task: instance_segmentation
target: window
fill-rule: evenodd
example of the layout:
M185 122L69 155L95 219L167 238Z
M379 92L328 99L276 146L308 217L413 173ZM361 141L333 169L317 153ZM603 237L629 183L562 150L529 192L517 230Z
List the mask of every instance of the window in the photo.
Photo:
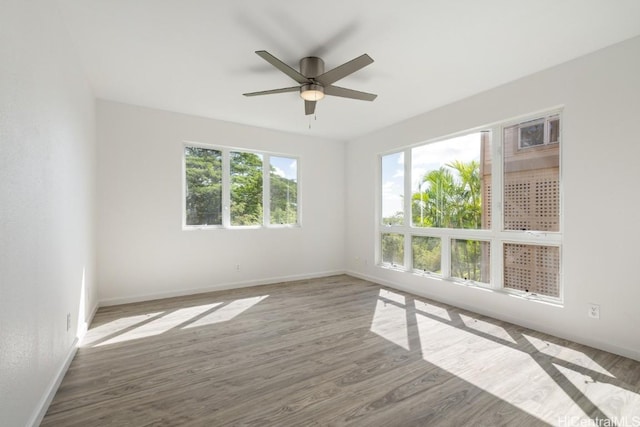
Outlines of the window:
M559 115L554 115L552 116L546 117L528 121L517 125L518 133L518 146L520 149L551 144L559 142Z
M559 278L560 256L558 247L551 246L505 243L504 248L504 287L522 291L528 293L559 297Z
M382 263L395 267L404 265L404 235L393 233L383 233L381 238L382 254Z
M451 245L451 277L454 278L476 282L486 283L490 283L490 242L475 240L453 239Z
M271 224L294 224L298 223L297 200L298 187L297 182L297 159L293 158L270 156L270 194Z
M400 152L382 157L382 223L387 225L400 224L404 223L404 210L403 206L404 194L404 153Z
M222 155L221 151L196 147L185 147L186 212L186 225L222 225Z
M560 152L558 143L559 137L559 115L535 120L536 125L530 125L531 121L505 127L503 133L504 152L503 159L503 180L504 226L504 230L539 231L549 231L558 232L560 216L559 167ZM543 134L547 135L544 140L548 142L549 135L553 136L556 142L541 150L516 150L516 129L522 136L522 129L534 126L543 127L547 129ZM518 143L522 143L521 136Z
M231 194L230 217L232 226L253 225L258 225L262 224L263 218L263 205L262 201L263 189L262 156L258 154L245 152L230 152L230 159Z
M298 173L298 159L261 153L187 145L184 149L184 173L185 185L184 226L191 228L253 227L260 226L294 226L299 224Z
M425 273L430 273L441 274L441 239L437 237L423 236L412 236L412 265L415 270Z
M445 280L555 301L562 300L561 275L561 192L560 167L561 115L558 110L520 120L500 123L453 137L422 144L381 156L381 213L379 225L379 265L422 275L435 275ZM410 218L405 218L404 212L410 212Z
M482 150L491 143L487 133L478 132L417 147L411 149L412 209L412 226L423 227L477 229L485 228L487 224L482 223L482 191L481 166Z

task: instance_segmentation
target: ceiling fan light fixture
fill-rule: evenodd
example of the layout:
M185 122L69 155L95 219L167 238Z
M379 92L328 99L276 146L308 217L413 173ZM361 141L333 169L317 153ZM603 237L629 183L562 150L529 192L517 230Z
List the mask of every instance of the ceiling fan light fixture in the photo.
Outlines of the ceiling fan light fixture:
M301 86L300 93L300 97L306 101L318 101L324 98L325 94L324 93L324 89L321 85L315 84L305 84Z

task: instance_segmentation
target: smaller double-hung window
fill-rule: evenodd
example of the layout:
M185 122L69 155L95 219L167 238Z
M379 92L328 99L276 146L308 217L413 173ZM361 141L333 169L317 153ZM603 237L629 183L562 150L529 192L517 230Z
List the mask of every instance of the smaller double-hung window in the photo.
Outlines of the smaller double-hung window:
M277 226L292 226L299 225L300 210L298 188L298 159L294 157L275 155L264 153L189 145L184 146L184 226L188 228L215 228Z

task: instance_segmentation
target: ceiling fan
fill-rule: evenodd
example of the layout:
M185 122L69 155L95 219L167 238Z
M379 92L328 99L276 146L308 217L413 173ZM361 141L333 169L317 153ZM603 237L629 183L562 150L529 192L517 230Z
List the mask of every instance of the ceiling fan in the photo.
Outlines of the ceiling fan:
M374 62L366 53L358 57L326 72L324 70L324 61L318 57L304 57L299 61L300 71L294 69L266 51L260 50L255 53L297 82L298 86L242 94L246 96L256 96L299 91L301 97L305 102L305 114L310 115L315 112L316 102L328 95L367 101L373 101L378 95L335 86L333 83L357 71Z

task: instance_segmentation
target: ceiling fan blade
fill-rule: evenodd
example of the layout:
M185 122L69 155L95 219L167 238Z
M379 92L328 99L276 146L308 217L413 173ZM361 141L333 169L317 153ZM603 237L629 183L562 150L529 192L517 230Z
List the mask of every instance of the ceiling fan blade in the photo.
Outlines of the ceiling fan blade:
M281 71L286 74L294 80L301 84L310 82L311 81L299 72L266 51L263 50L254 52L265 60Z
M256 92L246 93L242 94L245 96L256 96L273 94L291 92L300 91L300 86L297 86L293 87L284 88L269 90Z
M378 95L344 88L335 86L327 86L323 88L326 95L329 95L367 101L373 101Z
M309 101L305 100L305 115L310 115L314 114L317 101Z
M327 86L357 71L374 62L373 59L366 54L360 56L314 78L317 81L326 86Z

